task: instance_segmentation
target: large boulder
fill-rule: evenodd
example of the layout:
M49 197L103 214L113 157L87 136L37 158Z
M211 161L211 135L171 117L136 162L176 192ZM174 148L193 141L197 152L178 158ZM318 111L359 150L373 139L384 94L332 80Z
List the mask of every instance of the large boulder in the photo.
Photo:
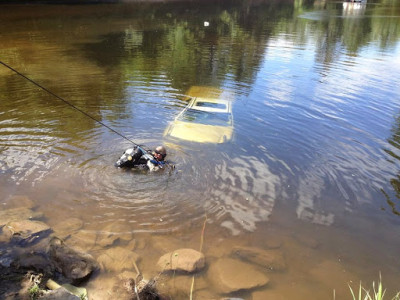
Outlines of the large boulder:
M286 264L285 260L281 251L277 250L263 250L258 248L250 247L234 247L231 254L234 256L238 257L243 260L253 263L268 269L272 271L282 271L286 269Z
M98 268L97 263L91 255L84 253L79 252L65 245L63 241L58 238L54 237L50 242L48 251L50 259L54 265L58 272L62 273L66 278L71 280L74 282L78 282L90 276L92 272Z
M196 250L183 248L184 249L179 249L168 253L159 258L157 265L160 271L181 271L190 273L199 271L204 268L205 264L205 259L204 254Z
M212 285L214 285L216 289L223 293L230 293L242 290L249 290L264 286L269 282L269 278L264 274L260 272L252 265L230 258L224 258L217 260L213 265L212 263L208 272L208 277L211 281Z
M25 251L20 254L16 257L15 257L13 262L12 263L12 267L18 268L22 268L32 270L46 274L52 274L54 271L54 267L50 262L48 258L40 253L31 252L29 251Z

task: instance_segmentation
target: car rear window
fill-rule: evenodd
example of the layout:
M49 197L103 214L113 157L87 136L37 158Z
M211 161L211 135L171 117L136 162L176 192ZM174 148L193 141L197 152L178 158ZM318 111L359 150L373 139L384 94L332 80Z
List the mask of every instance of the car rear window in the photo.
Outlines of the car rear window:
M195 106L211 108L222 109L226 109L226 104L222 103L205 102L199 101L197 102L196 102Z
M224 126L229 126L231 122L231 115L227 113L220 113L208 112L191 109L187 109L184 113L179 116L178 120L188 122L203 124L209 125Z

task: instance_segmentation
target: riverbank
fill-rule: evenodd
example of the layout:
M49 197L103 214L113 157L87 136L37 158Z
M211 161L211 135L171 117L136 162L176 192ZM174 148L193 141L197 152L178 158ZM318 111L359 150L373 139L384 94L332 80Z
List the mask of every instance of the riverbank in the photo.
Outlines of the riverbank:
M84 232L83 221L77 218L62 220L52 227L45 223L45 215L35 209L33 201L26 196L13 196L3 205L3 209L0 213L0 246L1 256L0 263L1 283L0 298L5 299L78 299L108 299L113 295L118 295L118 299L176 299L184 295L195 292L208 299L226 296L239 292L248 295L260 288L267 286L270 280L268 273L286 271L286 261L279 249L281 242L271 243L271 250L262 250L257 248L238 246L232 247L229 253L222 255L217 259L210 257L206 260L205 255L200 251L188 248L179 248L179 242L165 242L159 247L165 250L158 260L154 262L156 273L145 278L137 264L145 258L134 251L144 247L140 241L133 238L132 234L112 225L92 233ZM206 221L201 234L203 238ZM87 251L81 249L92 249Z
M0 299L89 299L85 288L78 286L83 286L108 266L108 264L113 265L117 261L122 264L131 259L131 266L136 272L127 272L120 276L113 289L120 299L135 299L135 297L142 299L161 299L156 292L154 279L147 281L143 279L135 263L135 255L119 251L120 258L111 254L112 258L100 255L96 261L92 255L68 246L56 235L65 236L67 230L72 232L82 227L82 221L75 219L66 220L58 229L58 233L44 222L45 216L40 212L35 211L33 202L27 196L16 196L10 198L8 202L3 204L3 209L0 213ZM108 242L112 243L116 240L109 237Z

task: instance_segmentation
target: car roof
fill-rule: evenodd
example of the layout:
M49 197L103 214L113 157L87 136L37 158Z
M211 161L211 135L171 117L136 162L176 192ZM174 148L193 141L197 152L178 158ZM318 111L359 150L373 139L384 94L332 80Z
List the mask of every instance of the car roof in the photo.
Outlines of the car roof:
M189 108L194 109L201 111L212 112L222 113L226 113L230 112L231 108L231 104L230 101L218 99L195 97L197 98L192 98L192 99L188 106Z

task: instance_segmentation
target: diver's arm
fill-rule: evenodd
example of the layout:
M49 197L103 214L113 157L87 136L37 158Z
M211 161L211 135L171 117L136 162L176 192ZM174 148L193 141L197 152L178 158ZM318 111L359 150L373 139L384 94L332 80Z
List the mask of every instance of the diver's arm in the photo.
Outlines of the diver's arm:
M135 147L135 151L133 155L132 156L132 161L134 165L138 165L139 163L140 158L143 156L143 152L142 151L139 147Z
M148 167L150 171L154 171L158 170L157 164L156 166L151 160L148 160L147 163L147 167Z

